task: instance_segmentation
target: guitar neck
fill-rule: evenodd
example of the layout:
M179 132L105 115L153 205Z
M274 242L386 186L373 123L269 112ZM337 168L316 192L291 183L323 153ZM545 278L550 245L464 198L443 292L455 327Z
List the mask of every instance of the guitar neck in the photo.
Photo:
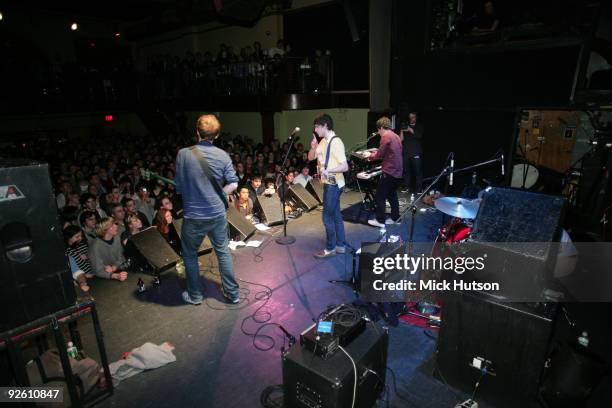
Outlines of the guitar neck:
M163 182L175 185L175 181L171 179L162 176L154 172L153 172L146 170L141 170L141 174L144 178L148 180L151 179L155 179L163 181Z

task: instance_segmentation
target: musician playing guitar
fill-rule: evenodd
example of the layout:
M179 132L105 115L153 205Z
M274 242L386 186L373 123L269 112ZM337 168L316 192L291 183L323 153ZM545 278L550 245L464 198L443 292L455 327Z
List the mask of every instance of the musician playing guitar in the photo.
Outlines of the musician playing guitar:
M385 223L394 223L399 217L399 203L396 190L401 185L402 181L403 168L402 164L402 144L399 136L391 130L391 120L387 117L382 117L376 121L377 132L381 137L380 147L376 152L368 156L368 160L382 159L382 173L378 185L375 197L376 207L376 218L368 220L368 224L378 227L384 227ZM388 200L391 206L391 220L385 220L385 214L386 200Z
M313 255L318 258L325 258L345 253L345 234L343 221L340 209L340 199L345 183L344 177L342 173L348 170L348 165L343 141L335 133L333 129L333 119L327 114L319 114L313 121L315 134L311 142L311 148L307 159L312 160L317 159L318 167L318 172L324 185L323 202L323 222L326 232L326 247ZM317 141L319 136L321 140Z

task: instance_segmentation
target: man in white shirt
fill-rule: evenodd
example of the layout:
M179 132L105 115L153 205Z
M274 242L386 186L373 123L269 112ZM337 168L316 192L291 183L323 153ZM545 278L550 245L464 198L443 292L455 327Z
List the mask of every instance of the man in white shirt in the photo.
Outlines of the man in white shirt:
M309 175L309 167L306 163L302 169L300 174L295 177L294 182L294 183L298 183L302 185L304 187L306 187L309 181L312 180L312 176Z

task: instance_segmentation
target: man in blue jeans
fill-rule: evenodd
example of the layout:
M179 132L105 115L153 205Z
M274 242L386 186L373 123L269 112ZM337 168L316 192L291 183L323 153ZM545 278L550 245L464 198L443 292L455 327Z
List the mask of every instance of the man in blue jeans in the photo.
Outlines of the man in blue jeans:
M342 172L349 171L343 142L334 132L332 118L326 114L321 114L314 118L314 132L308 157L309 160L317 159L318 172L324 185L323 200L323 222L326 232L326 247L313 255L318 258L325 258L345 253L345 236L343 220L340 210L340 198L345 182ZM321 138L320 143L317 138Z
M220 123L214 115L202 115L197 119L196 132L199 141L194 148L183 148L178 153L176 161L176 190L182 195L183 201L184 218L181 237L182 251L187 276L187 291L182 293L183 300L188 303L198 305L202 303L202 295L198 259L198 250L205 236L209 237L219 262L223 293L228 303L235 304L240 303L239 286L235 279L231 254L228 247L228 227L224 194L229 194L237 188L238 180L229 155L224 151L212 145L220 130ZM206 176L200 160L203 156L213 180ZM227 183L223 188L215 189L213 182L221 184L223 179Z

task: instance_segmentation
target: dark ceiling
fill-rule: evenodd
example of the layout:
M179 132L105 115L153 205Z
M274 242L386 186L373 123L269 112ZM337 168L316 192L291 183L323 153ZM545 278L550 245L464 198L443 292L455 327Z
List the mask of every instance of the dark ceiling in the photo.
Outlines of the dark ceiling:
M158 17L166 14L170 15L175 14L184 18L193 13L208 15L212 19L215 15L213 0L106 0L102 1L96 0L62 0L58 1L38 0L22 0L18 2L8 1L0 2L4 7L24 10L43 11L77 17L83 17L102 20L125 22L133 22Z
M286 10L291 4L291 0L103 0L61 0L57 1L41 0L22 0L18 1L0 0L0 10L18 10L23 13L38 12L47 12L66 16L70 18L86 18L118 24L128 39L134 39L156 34L189 25L206 23L213 21L249 26L254 24L259 18L264 7L271 8L276 11ZM223 9L219 12L215 9L215 3ZM244 13L248 11L248 18L244 18Z

